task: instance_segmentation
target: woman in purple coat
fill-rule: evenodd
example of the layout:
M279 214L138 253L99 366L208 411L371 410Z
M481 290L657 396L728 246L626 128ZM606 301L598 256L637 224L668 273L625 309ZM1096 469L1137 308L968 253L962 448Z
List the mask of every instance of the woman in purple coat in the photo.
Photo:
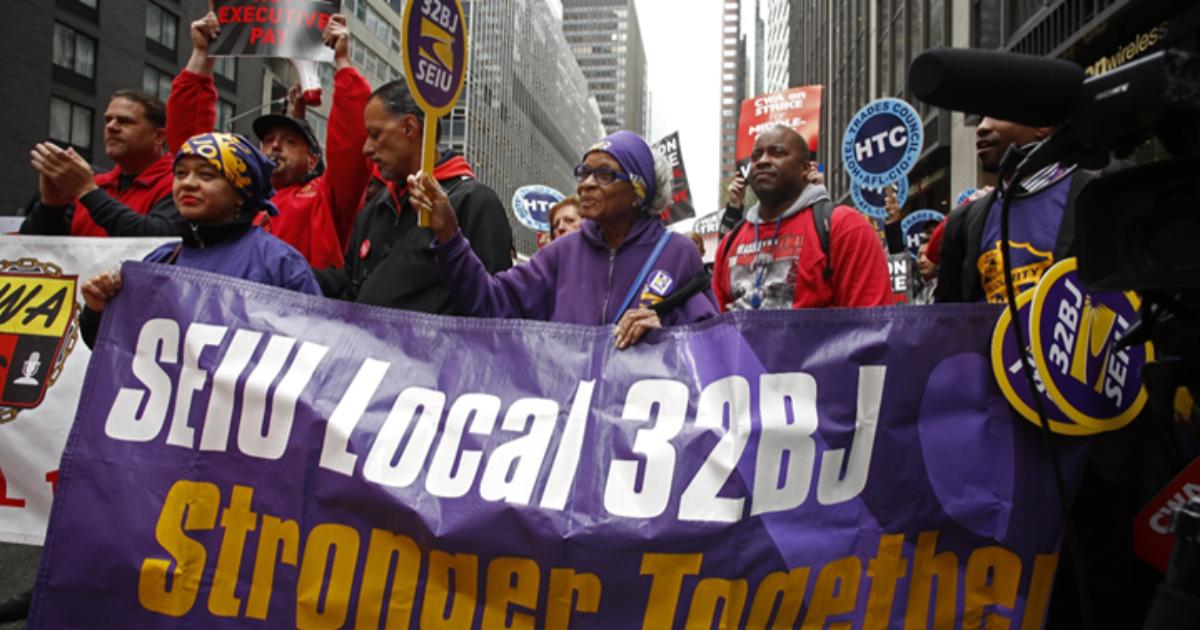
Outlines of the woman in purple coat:
M591 147L575 170L583 229L555 240L524 264L491 276L474 254L460 230L446 196L434 180L423 173L408 178L414 208L431 212L435 256L461 309L476 316L532 319L593 325L615 325L616 346L623 349L636 342L650 329L699 321L718 313L710 288L696 289L707 276L696 247L687 237L666 231L656 211L670 195L670 169L639 136L628 131L618 131ZM670 310L652 308L661 302L674 305Z

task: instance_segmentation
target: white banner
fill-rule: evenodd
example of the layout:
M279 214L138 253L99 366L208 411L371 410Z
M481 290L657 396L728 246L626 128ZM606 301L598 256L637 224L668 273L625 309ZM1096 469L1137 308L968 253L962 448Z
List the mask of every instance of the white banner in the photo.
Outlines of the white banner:
M58 466L75 413L91 352L78 337L78 313L83 303L78 291L83 282L96 273L115 268L122 260L139 260L156 247L173 239L151 238L89 238L22 236L0 236L0 542L42 545L45 536Z

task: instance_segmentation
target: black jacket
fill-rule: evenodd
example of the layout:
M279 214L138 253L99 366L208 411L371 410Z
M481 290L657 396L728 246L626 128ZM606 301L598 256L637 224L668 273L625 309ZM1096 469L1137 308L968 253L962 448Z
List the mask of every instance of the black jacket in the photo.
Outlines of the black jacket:
M940 251L940 258L935 299L936 303L963 302L980 302L986 299L977 263L980 253L980 245L989 211L998 193L994 190L989 194L951 212L947 219ZM1055 261L1073 256L1075 251L1076 200L1085 185L1098 175L1095 171L1076 170L1072 175L1062 221L1059 228L1053 255Z
M108 232L109 236L120 237L176 236L186 229L187 222L180 215L170 195L156 202L146 215L140 214L108 194L105 190L98 188L83 196L79 200L88 210L94 222ZM69 235L75 204L67 206L45 206L37 201L20 227L20 234L59 235Z
M344 268L317 271L317 278L325 295L355 302L439 314L461 314L447 287L430 246L434 238L432 230L416 226L417 214L409 202L407 193L401 199L402 211L398 212L390 191L384 188L366 204L357 217L347 250ZM511 267L512 234L504 206L494 191L472 178L457 177L440 181L455 211L461 230L486 268L494 273Z

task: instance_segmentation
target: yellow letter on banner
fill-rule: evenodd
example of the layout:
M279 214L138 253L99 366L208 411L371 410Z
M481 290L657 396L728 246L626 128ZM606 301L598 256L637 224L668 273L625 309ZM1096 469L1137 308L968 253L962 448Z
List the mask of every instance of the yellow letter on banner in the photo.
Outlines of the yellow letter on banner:
M994 604L1011 610L1015 604L1021 576L1021 562L1019 557L1010 550L997 546L989 546L974 550L969 558L966 570L964 608L962 630L976 630L984 626L983 612L986 607ZM986 627L999 630L1011 627L1011 620L994 613L988 616Z
M802 567L786 572L779 571L768 574L760 583L756 591L747 623L747 627L766 628L769 621L771 630L784 630L796 627L810 571L809 567ZM776 601L782 597L777 615L771 621L770 616Z
M393 558L397 559L391 594L387 599L386 630L409 628L415 597L416 585L421 565L420 549L410 537L374 528L371 535L357 611L356 628L379 628L381 606L384 601L386 587Z
M717 578L708 578L701 580L694 592L685 627L689 630L707 630L713 627L713 619L719 602L723 602L723 611L717 627L722 630L738 628L748 592L748 583L745 579L732 580Z
M185 615L194 605L206 561L206 550L202 544L186 536L183 531L209 530L215 526L221 493L215 484L202 482L178 481L169 490L156 526L156 539L172 559L146 558L142 565L138 582L138 602L147 610L176 617Z
M483 630L506 630L510 629L532 630L534 626L534 616L529 614L513 611L511 625L507 624L508 613L510 604L530 609L536 609L539 594L540 570L536 562L527 558L501 557L490 561L487 572L487 583L484 608L481 626Z
M357 531L348 526L326 523L314 527L309 534L305 546L297 587L296 623L298 628L340 628L346 620L360 542ZM331 548L333 557L327 590L322 598Z
M864 623L864 630L886 630L890 623L897 580L907 574L907 561L901 556L904 539L904 534L881 535L877 556L868 563L868 575L871 579L871 583Z
M477 599L478 557L473 554L462 553L453 555L435 550L429 553L429 568L421 610L420 627L424 630L451 630L470 627L475 613ZM443 616L448 604L452 601L449 618ZM450 583L451 570L454 576L453 590Z
M241 565L247 533L257 528L257 514L250 510L253 494L253 488L235 484L229 505L222 513L221 526L225 531L219 553L208 602L209 611L216 616L237 617L240 612L241 600L236 596L235 591L238 584Z
M648 630L660 628L672 627L684 575L698 575L703 559L703 554L665 554L645 553L643 557L640 574L653 576L650 592L644 618L643 629Z
M594 613L598 611L602 588L600 580L596 575L588 573L577 573L572 569L559 568L551 570L550 574L546 618L546 630L566 630L569 626L572 611L577 610L581 612ZM576 607L574 600L576 593L579 601Z
M947 551L934 556L938 535L938 531L920 533L913 557L913 568L906 611L905 630L916 630L930 627L937 628L951 627L954 623L957 605L958 560L954 553ZM937 581L936 601L934 611L934 622L931 627L928 622L929 603L935 576Z
M853 611L858 598L859 585L862 569L861 559L851 556L838 559L825 565L821 570L816 581L803 627L805 629L824 629L829 616L847 613ZM848 630L852 625L848 622L841 622L827 627L839 630Z
M274 516L264 515L256 554L251 587L247 602L246 618L266 620L273 589L277 552L279 562L293 566L297 565L300 535L297 522L293 520L284 521Z

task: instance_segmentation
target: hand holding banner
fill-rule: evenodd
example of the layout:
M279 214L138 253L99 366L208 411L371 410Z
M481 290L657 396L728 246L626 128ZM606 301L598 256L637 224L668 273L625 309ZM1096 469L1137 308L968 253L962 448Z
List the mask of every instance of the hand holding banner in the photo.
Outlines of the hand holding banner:
M411 94L424 114L421 170L432 173L437 161L437 129L439 119L450 113L460 97L466 78L468 43L466 18L460 0L407 0L402 21L404 75ZM430 218L427 212L419 212L418 226L426 227L430 226Z

